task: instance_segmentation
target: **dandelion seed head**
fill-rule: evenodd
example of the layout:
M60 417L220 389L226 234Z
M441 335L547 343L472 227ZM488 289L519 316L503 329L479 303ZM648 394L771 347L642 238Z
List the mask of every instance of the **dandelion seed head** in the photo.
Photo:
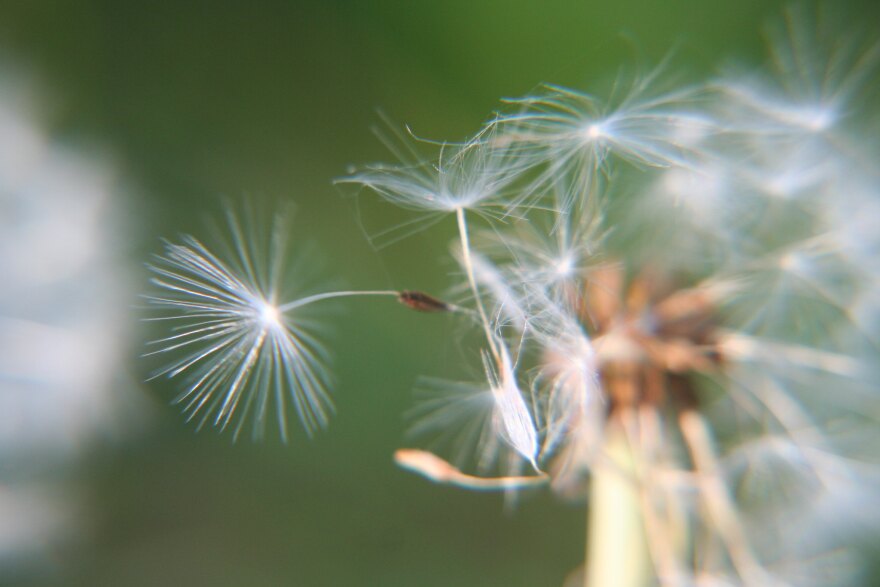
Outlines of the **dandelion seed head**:
M199 427L209 423L221 430L232 428L236 437L250 424L255 439L263 436L268 420L274 419L282 440L287 439L287 413L292 407L308 434L327 424L332 405L327 390L330 380L325 364L329 355L312 331L314 327L305 308L297 307L295 302L281 305L274 302L282 292L284 281L279 262L284 242L280 220L268 237L268 248L261 248L242 227L239 220L230 212L228 220L232 242L227 244L228 256L222 257L193 237L183 237L182 244L166 243L165 251L150 267L157 292L146 295L147 303L160 314L150 319L168 327L166 335L152 342L150 355L174 357L153 375L186 378L186 388L174 400Z
M803 254L795 249L780 256L779 261L779 265L782 270L795 275L800 274L804 274L808 272L810 268L809 259Z
M398 225L384 229L372 237L380 242L395 242L436 221L438 217L463 210L475 212L487 218L505 218L518 210L530 208L539 195L532 189L512 189L513 185L529 167L528 159L520 156L506 141L498 140L496 129L489 126L476 136L463 143L439 143L397 133L385 142L401 162L397 164L373 164L337 180L338 184L348 184L365 187L390 203L420 215ZM415 147L430 147L431 155L426 155Z
M706 132L697 129L708 126L709 119L689 106L691 88L666 93L654 92L651 83L660 72L656 71L633 81L619 96L604 103L592 95L556 86L548 86L544 93L512 101L521 111L499 118L494 124L508 129L518 152L534 166L544 165L547 169L535 184L553 186L561 173L568 173L590 184L600 170L607 169L614 159L625 161L640 167L666 167L684 164L694 157L692 146L682 139L683 134L701 135Z
M267 328L277 329L281 327L281 315L278 308L272 304L264 301L259 304L259 313L260 319L264 327Z
M816 105L812 107L804 108L799 111L794 111L792 118L810 131L817 132L825 131L834 125L837 117L836 113L832 107Z
M558 260L555 264L555 270L557 275L561 278L565 278L569 277L572 273L575 267L575 262L573 258L569 256L565 256Z
M586 125L583 131L584 138L586 142L592 142L608 136L607 124L599 122L594 122Z

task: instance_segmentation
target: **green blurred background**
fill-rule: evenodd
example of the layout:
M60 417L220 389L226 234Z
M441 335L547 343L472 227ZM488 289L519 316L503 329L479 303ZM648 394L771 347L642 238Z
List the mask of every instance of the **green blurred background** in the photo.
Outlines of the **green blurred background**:
M142 263L159 250L158 237L201 232L205 216L217 216L224 198L296 203L296 242L313 242L321 253L324 275L342 277L352 288L412 288L441 293L451 284L447 245L454 227L447 222L378 252L367 245L354 202L330 184L350 165L390 158L369 130L378 121L377 108L426 137L457 140L476 130L505 96L520 96L544 81L584 88L613 75L620 64L649 66L673 51L672 72L690 80L710 73L731 58L747 64L762 60L765 23L781 14L783 3L755 0L473 1L124 2L112 1L26 2L0 1L0 58L36 79L44 93L45 122L54 137L72 144L97 145L121 167L133 191L125 197L134 230L123 248L137 277L135 291L146 281ZM545 494L526 498L511 515L500 497L434 486L396 468L390 459L395 448L407 445L405 414L417 376L467 377L478 365L461 366L456 324L443 317L418 315L381 300L350 300L326 337L335 354L337 414L328 430L309 440L299 433L288 445L237 443L208 431L197 434L167 402L174 390L162 381L143 385L151 424L122 443L98 442L87 459L58 474L87 504L85 537L57 549L42 571L0 578L0 583L34 585L224 585L557 586L583 559L584 504L564 504ZM145 335L135 309L130 317L135 336L127 373L142 382L149 370L138 358ZM836 3L837 9L856 21L877 16L870 1Z

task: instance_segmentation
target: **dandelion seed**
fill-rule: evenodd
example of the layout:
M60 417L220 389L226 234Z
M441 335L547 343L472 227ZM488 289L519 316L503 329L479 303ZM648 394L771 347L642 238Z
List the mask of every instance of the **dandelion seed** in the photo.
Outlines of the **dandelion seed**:
M262 435L273 401L278 415L277 425L282 438L287 438L286 403L291 402L307 432L326 425L332 405L326 390L330 381L324 363L328 355L325 349L309 330L309 321L300 315L283 316L277 304L277 291L263 289L252 280L253 276L237 272L233 266L221 260L193 237L185 237L182 245L167 243L164 256L150 267L156 276L152 281L163 293L146 297L151 306L165 313L157 319L172 321L172 335L152 342L162 348L149 354L180 352L185 354L155 374L174 376L190 374L188 387L174 402L183 405L190 419L200 418L199 427L209 421L223 430L233 422L237 437L251 412L255 435ZM252 269L254 252L242 246L238 264ZM270 278L277 282L279 275Z

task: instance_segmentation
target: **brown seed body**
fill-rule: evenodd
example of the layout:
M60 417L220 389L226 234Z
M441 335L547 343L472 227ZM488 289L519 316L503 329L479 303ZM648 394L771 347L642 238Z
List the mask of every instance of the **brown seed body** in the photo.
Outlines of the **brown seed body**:
M398 298L399 302L416 311L433 313L434 312L448 312L453 310L453 307L446 303L423 292L410 290L404 290L399 293Z

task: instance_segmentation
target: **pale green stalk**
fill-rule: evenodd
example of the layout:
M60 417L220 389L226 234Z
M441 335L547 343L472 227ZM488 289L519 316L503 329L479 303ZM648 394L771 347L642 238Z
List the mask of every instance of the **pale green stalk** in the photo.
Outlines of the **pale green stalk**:
M638 451L629 442L624 427L619 419L613 417L607 424L602 448L603 457L592 472L589 499L586 556L585 587L645 587L653 584L653 571L642 507L643 501L636 479L640 468Z

